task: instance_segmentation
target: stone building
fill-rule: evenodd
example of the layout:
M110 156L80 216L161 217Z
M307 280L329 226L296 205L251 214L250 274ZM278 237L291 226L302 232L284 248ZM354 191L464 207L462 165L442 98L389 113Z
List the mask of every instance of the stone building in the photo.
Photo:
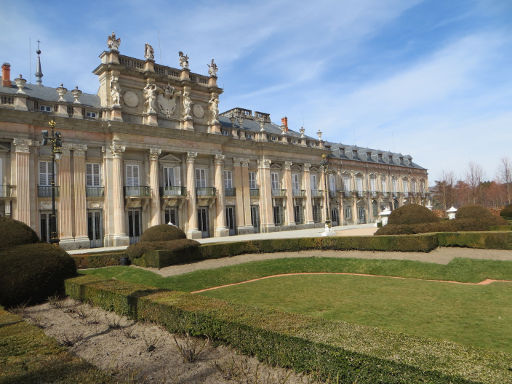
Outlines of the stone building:
M208 76L189 72L188 55L179 52L180 69L155 64L152 46L146 43L144 60L125 56L119 53L120 40L113 34L107 40L108 49L100 55L101 62L93 71L99 78L98 94L87 94L76 88L68 90L62 84L56 88L43 86L41 67L38 63L36 84L29 84L20 75L11 81L10 64L3 64L0 97L0 215L9 215L28 224L46 241L49 236L49 216L51 208L52 163L50 146L43 145L42 134L52 119L62 136L62 155L55 168L57 227L61 246L71 249L76 248L125 245L136 241L144 229L157 224L171 222L183 228L190 238L239 234L321 226L330 218L335 225L375 222L379 211L386 207L395 208L409 202L426 203L427 171L413 162L411 156L322 141L320 131L317 138L307 136L303 127L298 132L290 129L286 118L281 119L281 126L272 122L269 114L240 108L218 113L219 96L224 92L217 84L217 65L211 60Z

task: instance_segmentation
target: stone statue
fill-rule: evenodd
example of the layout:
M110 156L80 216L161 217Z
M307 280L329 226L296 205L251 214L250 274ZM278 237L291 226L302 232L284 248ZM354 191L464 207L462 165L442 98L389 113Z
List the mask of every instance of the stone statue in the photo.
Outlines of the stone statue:
M146 60L149 60L154 61L154 52L153 48L150 44L146 43L145 44L145 52L144 56Z
M112 35L108 37L107 41L107 45L110 50L113 51L118 51L121 41L120 37L116 39L116 36L114 32L112 32Z
M219 103L218 96L217 94L212 92L211 97L209 101L209 107L211 119L210 122L212 124L218 123L218 112L219 114L218 103Z
M120 104L120 97L121 89L119 83L119 79L117 76L113 76L110 83L111 95L111 102L113 106L119 106Z
M173 96L177 96L180 92L176 92L174 87L169 84L167 84L164 88L162 93L157 96L157 102L158 110L159 114L166 118L171 118L174 113L176 109L176 98Z
M189 61L188 63L189 58L187 54L186 56L182 51L179 51L179 62L182 69L189 69Z
M148 83L145 87L144 89L145 107L145 112L148 114L152 114L156 113L156 104L157 92L157 88L156 84L152 83Z
M184 89L183 94L183 109L184 118L186 119L190 119L192 118L191 113L191 108L192 102L190 98L190 93L188 89Z
M211 64L207 64L209 69L208 72L211 77L217 77L218 67L216 63L215 63L213 58L212 57Z

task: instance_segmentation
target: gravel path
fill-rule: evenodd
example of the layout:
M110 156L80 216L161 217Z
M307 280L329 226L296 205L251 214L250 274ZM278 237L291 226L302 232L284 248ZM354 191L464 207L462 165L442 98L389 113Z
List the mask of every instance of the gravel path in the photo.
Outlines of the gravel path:
M159 274L165 277L178 275L205 269L212 269L255 261L285 258L310 257L354 258L369 259L380 259L409 260L442 264L447 264L455 258L487 259L494 260L512 261L512 250L506 250L478 249L462 248L438 248L428 253L416 252L386 252L356 251L312 250L296 252L263 253L255 254L248 254L218 259L211 259L193 263L171 266L160 269L152 268L143 268Z

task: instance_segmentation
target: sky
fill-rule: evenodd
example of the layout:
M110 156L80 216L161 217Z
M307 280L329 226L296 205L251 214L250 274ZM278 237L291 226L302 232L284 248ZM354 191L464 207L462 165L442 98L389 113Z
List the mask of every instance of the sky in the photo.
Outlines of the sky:
M315 137L318 130L322 131L324 140L408 154L420 165L429 170L430 184L441 178L443 172L453 171L457 177L464 178L470 162L480 165L487 180L496 178L501 158L512 157L512 1L508 0L292 0L112 1L0 1L0 62L10 62L12 77L20 74L34 82L37 40L41 40L43 84L55 87L62 83L70 90L76 86L85 92L96 93L99 83L92 71L99 63L98 55L106 48L106 38L113 30L121 40L120 53L143 59L145 42L153 45L156 63L179 67L178 52L183 50L189 57L192 72L207 74L207 64L213 57L219 66L218 83L225 91L220 98L220 111L238 107L269 113L275 123L286 115L291 129L305 128L308 135Z

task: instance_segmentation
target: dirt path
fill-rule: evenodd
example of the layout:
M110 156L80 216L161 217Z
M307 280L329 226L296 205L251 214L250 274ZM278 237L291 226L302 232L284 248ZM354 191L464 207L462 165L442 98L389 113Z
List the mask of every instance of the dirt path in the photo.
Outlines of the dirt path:
M455 258L462 258L483 259L512 261L512 250L506 250L476 249L464 248L438 248L428 253L418 252L383 252L361 251L352 251L314 250L295 252L264 253L258 254L248 254L218 259L211 259L193 263L171 266L160 269L152 268L143 268L159 274L165 277L178 275L192 272L197 270L210 269L256 261L285 258L316 257L347 258L410 260L443 264L447 264Z
M124 317L70 299L66 299L31 307L24 309L24 318L42 328L44 332L69 348L71 352L101 369L111 372L114 377L122 382L139 383L162 383L183 384L187 383L226 384L230 383L265 384L280 383L285 384L314 384L313 378L298 375L291 371L267 366L252 358L236 353L233 349L223 346L215 347L201 339L171 334L157 325L145 323L136 323ZM184 362L177 343L187 352L204 348L195 362Z
M314 275L334 275L353 276L377 278L384 278L404 280L411 280L431 282L476 286L488 285L497 282L508 283L512 283L512 280L500 280L486 279L477 283L467 282L463 282L447 280L427 279L413 278L397 276L377 275L357 273L339 272L299 272L297 273L289 273L272 275L248 280L240 282L227 284L195 291L191 292L193 294L219 289L227 287L235 286L258 281L273 278L291 276Z

